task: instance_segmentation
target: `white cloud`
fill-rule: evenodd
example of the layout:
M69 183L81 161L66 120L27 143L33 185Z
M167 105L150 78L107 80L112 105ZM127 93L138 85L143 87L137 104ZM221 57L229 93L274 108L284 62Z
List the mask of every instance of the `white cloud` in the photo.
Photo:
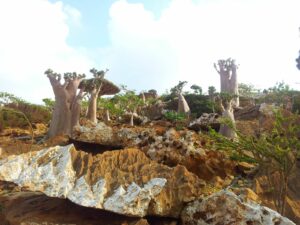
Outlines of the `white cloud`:
M80 17L79 11L69 6L65 6L62 2L52 3L45 0L10 0L10 1L0 1L0 91L7 91L28 100L35 102L41 102L41 98L53 96L50 84L43 72L48 68L52 68L56 71L60 72L73 71L83 72L88 70L93 63L88 58L83 50L73 48L67 44L66 40L69 33L68 23L72 20L78 21Z
M107 78L117 83L126 84L130 88L140 90L155 88L161 92L174 85L180 80L188 80L190 85L197 84L201 86L206 90L209 85L219 86L219 77L213 68L213 63L220 58L234 57L240 65L239 78L241 82L252 83L260 87L267 87L273 85L277 81L284 80L296 87L295 82L300 82L300 72L296 70L295 61L300 48L298 29L300 22L300 0L254 0L250 1L222 0L197 1L191 0L173 0L158 18L150 11L146 10L142 4L131 4L124 0L115 1L111 6L108 25L111 45L97 51L89 50L83 47L75 48L67 44L70 26L81 26L81 14L79 10L61 2L51 3L46 0L10 0L0 2L0 91L7 91L34 102L40 102L42 98L52 96L52 91L48 80L43 74L46 69L50 67L59 72L73 71L86 72L92 67L105 68L110 68Z
M65 12L67 16L67 19L70 20L71 24L75 24L74 25L79 27L82 26L81 21L81 14L79 10L69 5L64 5L63 8L63 12Z
M161 91L172 86L180 80L187 80L191 84L195 83L205 88L212 84L219 88L219 78L213 67L213 63L221 58L234 57L240 65L239 78L240 82L252 83L260 87L269 87L277 81L283 80L295 87L295 82L300 81L300 74L295 65L295 61L299 48L299 39L298 28L300 24L300 15L298 11L300 7L300 2L296 0L267 0L261 1L257 0L249 1L220 0L204 1L178 0L172 1L169 7L163 11L159 18L155 19L154 14L144 8L142 4L131 4L124 0L120 0L113 4L110 10L110 21L109 25L111 38L111 47L108 51L106 59L103 63L111 68L110 76L116 81L118 80L122 83L127 83L130 87L140 90L152 88L156 88Z

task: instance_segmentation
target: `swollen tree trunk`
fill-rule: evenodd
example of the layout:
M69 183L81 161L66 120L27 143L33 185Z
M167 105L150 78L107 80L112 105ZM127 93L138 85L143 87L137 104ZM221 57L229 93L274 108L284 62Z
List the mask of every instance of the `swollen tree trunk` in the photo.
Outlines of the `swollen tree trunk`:
M81 103L84 96L83 90L81 89L79 93L75 98L73 104L73 110L71 122L71 126L73 127L79 125L79 122L81 110Z
M130 126L134 126L134 114L135 113L131 112L130 122Z
M110 116L109 110L107 108L106 110L106 119L107 123L109 121L111 121Z
M238 89L237 72L237 66L233 63L231 67L232 72L231 77L229 81L229 90L230 92L228 93L231 93L235 95L233 105L237 107L239 107L239 98L238 94L239 95Z
M232 128L235 128L235 122L233 110L232 103L232 101L227 102L223 105L222 100L221 102L222 117L225 121L225 123L222 123L220 128L219 133L226 137L230 139L235 139L236 137L236 133L234 129ZM227 126L226 122L231 123L232 129L228 124Z
M87 115L87 119L95 123L97 123L97 103L98 93L94 92L92 92L89 100L88 110Z
M78 107L76 99L77 97L77 89L81 81L82 81L83 75L76 76L76 74L69 77L67 73L64 84L60 83L61 78L60 74L53 73L53 71L49 70L45 72L45 73L49 79L55 96L55 104L49 129L47 137L50 138L59 135L67 135L71 136L73 126L78 122L75 120L80 118L74 114L76 107Z
M54 110L53 112L49 130L48 133L48 137L51 138L58 135L71 135L71 117L72 113L71 112L71 108L70 104L68 100L67 93L63 93L66 91L64 90L54 88L57 89L54 91L55 95L55 103Z
M229 80L230 76L228 71L223 70L223 72L221 69L220 76L221 92L229 92L230 88L229 87Z
M97 87L95 87L91 90L87 114L87 119L95 123L97 123L97 101L100 91L102 87L102 81L101 84ZM104 77L100 78L103 79L103 78Z
M233 104L235 107L239 107L239 98L238 94L239 94L238 90L237 71L237 66L235 63L235 61L229 58L230 59L224 60L220 60L219 59L218 64L214 64L214 66L216 70L219 74L220 75L220 79L221 93L228 93L236 96L234 98Z
M187 102L186 101L183 95L180 93L178 97L178 113L190 114L188 113L190 113L190 109Z
M146 98L144 93L143 91L141 95L143 96L141 96L142 98L143 103L146 104Z

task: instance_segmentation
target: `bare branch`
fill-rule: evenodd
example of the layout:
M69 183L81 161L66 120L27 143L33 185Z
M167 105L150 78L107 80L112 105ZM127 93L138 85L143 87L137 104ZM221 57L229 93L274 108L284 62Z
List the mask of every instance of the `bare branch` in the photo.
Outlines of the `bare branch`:
M216 63L214 63L214 67L216 71L220 74L220 70L218 70Z

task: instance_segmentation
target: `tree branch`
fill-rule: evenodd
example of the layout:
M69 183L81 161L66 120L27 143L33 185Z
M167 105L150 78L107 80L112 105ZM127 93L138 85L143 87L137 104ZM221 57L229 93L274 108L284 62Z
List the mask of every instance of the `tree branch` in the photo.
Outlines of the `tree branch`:
M218 74L219 73L220 75L220 70L218 70L216 63L214 63L214 67Z

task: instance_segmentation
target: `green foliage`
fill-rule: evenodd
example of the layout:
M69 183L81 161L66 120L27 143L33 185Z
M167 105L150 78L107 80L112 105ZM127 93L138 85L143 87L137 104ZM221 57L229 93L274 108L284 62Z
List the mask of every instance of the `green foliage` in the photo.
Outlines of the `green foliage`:
M119 99L117 97L115 98L98 98L98 106L103 109L108 110L111 116L120 116L124 113L124 109L120 109L122 108L118 107L118 103Z
M0 109L0 131L4 129L4 128L11 127L18 127L23 128L27 126L27 122L24 118L19 116L20 115L15 114L13 109L9 109L3 110L5 108L3 107L1 108Z
M191 94L184 95L185 98L190 108L191 112L191 114L195 116L195 117L199 117L204 113L209 113L213 112L213 108L217 107L215 103L215 102L210 100L209 96L194 94L189 93ZM176 111L178 107L178 99L173 97L170 93L169 95L166 94L160 98L163 102L168 102L167 106L167 110L171 110Z
M289 101L292 102L292 112L300 112L300 91L297 91L290 88L289 85L285 84L284 82L280 82L275 85L267 90L264 90L264 96L263 96L258 99L258 103L265 103L274 104L278 106L285 107Z
M200 117L203 113L209 113L213 112L213 108L216 107L214 102L210 101L209 97L207 96L201 95L189 94L184 96L190 108L192 114L196 115L196 117Z
M21 121L30 127L32 138L32 145L34 141L34 136L33 129L32 125L28 118L23 112L8 108L2 107L0 109L0 131L2 128L1 126L3 125L3 127L5 126L7 122L14 121L9 119L10 116L17 116L16 118L22 119ZM2 119L1 117L2 114Z
M178 113L175 111L168 111L164 113L164 118L172 122L183 121L186 119L186 115L183 113Z
M26 101L20 98L15 96L15 95L5 92L0 92L0 104L4 104L5 106L5 104L14 103L23 103Z
M180 93L182 93L183 89L183 88L187 83L187 81L179 81L179 83L172 88L170 89L170 93L172 96L176 96Z
M47 108L51 110L54 108L55 102L55 101L49 98L46 98L42 99L42 100Z
M94 78L88 79L83 79L80 84L79 87L79 88L84 90L86 92L92 92L95 88L99 88L103 81L105 75L108 71L108 69L99 71L94 68L93 67L90 71L93 75Z
M216 93L216 88L213 86L209 86L208 89L208 94L210 97L211 99Z
M280 81L282 82L277 82L276 85L270 88L269 87L269 92L284 93L286 93L290 91L291 90L288 84L285 84L284 81Z
M194 89L194 94L202 95L202 88L198 85L195 84L190 87L193 91Z
M127 88L123 86L123 92L114 96L115 97L109 98L102 98L98 99L98 102L99 106L109 111L112 116L114 116L118 117L123 116L125 112L134 112L140 107L144 105L144 103L142 99L133 91L127 90Z
M253 98L257 96L260 92L260 90L254 88L254 85L250 84L240 83L238 85L239 96L250 98Z
M15 114L18 112L24 113L24 116L32 123L48 123L51 118L51 113L47 107L29 103L22 99L11 94L4 92L0 92L0 103L5 106L0 109L0 126L2 129L8 127L18 127L22 128L27 127L28 123L22 115L20 118L20 114Z
M288 180L293 170L300 151L300 145L299 136L300 132L299 119L297 115L284 116L279 110L275 114L275 119L273 128L270 133L262 133L257 136L251 136L243 135L242 133L235 129L238 137L238 141L232 141L224 137L211 129L210 132L210 136L213 141L213 146L215 149L224 151L228 153L230 157L234 160L255 163L265 172L269 181L270 187L274 188L273 197L275 205L280 213L284 214L285 202ZM276 186L272 175L279 174L279 178L280 180L279 185Z

